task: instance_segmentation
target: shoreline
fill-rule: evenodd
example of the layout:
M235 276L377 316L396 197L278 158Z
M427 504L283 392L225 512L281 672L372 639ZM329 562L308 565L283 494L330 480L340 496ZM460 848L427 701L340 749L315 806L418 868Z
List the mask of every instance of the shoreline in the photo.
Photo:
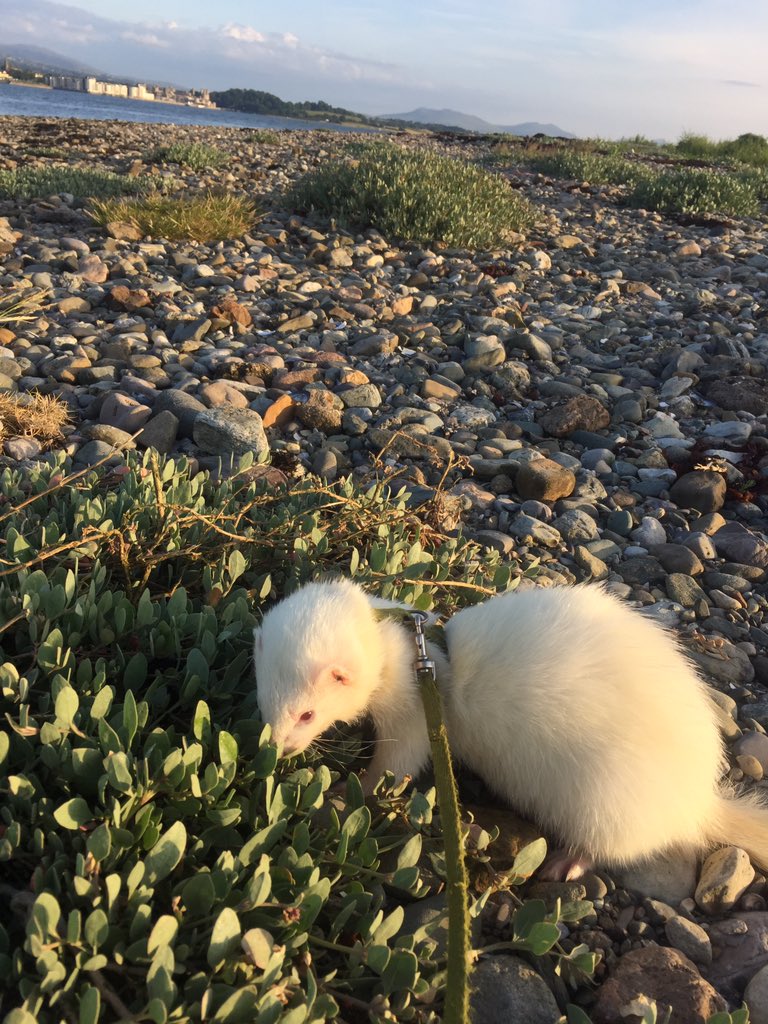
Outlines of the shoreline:
M55 98L51 100L49 109L41 110L37 106L31 112L5 111L0 108L0 118L22 117L34 120L55 119L99 122L107 120L127 124L165 124L170 127L226 128L288 130L299 131L312 130L367 134L385 133L392 130L385 127L379 128L360 125L355 122L317 121L311 118L304 119L279 115L259 114L219 107L203 107L165 100L145 100L129 97L109 97L27 83L7 82L0 84L31 88ZM161 121L164 111L189 111L189 120ZM197 120L195 116L210 117L211 121ZM62 101L58 97L73 97L72 102ZM240 122L239 124L221 123L226 120ZM129 111L136 116L125 116Z
M12 80L1 81L0 84L4 84L9 85L28 88L32 88L42 90L48 90L53 91L53 87L46 83L38 83L24 82Z

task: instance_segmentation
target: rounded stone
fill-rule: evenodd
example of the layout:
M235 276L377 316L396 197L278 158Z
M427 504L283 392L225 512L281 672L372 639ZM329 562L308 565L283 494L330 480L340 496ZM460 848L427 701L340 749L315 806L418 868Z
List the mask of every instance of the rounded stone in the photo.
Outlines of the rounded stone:
M645 948L632 950L621 957L608 980L600 988L591 1016L595 1024L611 1024L626 1019L622 1011L625 1006L642 995L654 1000L660 1005L672 1008L672 1019L680 1024L698 1024L726 1007L725 1001L710 983L703 979L696 967L686 956L676 950L650 944Z
M759 762L764 774L768 774L768 735L755 730L744 732L733 745L733 753L738 756L750 756Z
M338 393L338 396L346 408L376 408L381 405L382 400L381 395L377 386L370 383L351 387Z
M330 480L334 480L338 472L338 462L336 454L332 451L328 449L320 449L315 454L312 461L312 472L323 479Z
M585 542L598 539L600 535L596 522L588 512L578 509L569 509L556 518L553 525L560 533L564 539L570 543Z
M42 452L42 443L35 438L31 437L15 437L6 439L3 444L4 451L7 456L17 461L22 461L36 458Z
M571 495L576 485L576 477L572 471L547 458L543 458L524 463L517 472L514 488L523 500L554 501Z
M161 453L166 454L172 450L178 435L179 421L175 415L166 409L149 419L137 438L137 442L145 447L150 447Z
M561 1019L559 1009L553 995L543 980L529 964L515 956L490 956L480 961L472 972L471 1015L472 1024L497 1024L502 1021L524 1021L528 1024L554 1024Z
M630 536L636 543L648 549L655 545L663 545L666 541L666 533L662 524L655 518L651 516L644 516L639 526L631 532Z
M244 393L222 379L201 385L199 392L200 397L206 406L214 408L227 406L236 409L243 409L248 407L248 399Z
M607 519L606 526L608 530L621 536L628 536L633 525L633 518L631 513L625 509L621 509L612 512Z
M569 399L563 403L552 408L539 417L538 422L547 433L555 437L563 437L577 430L598 431L607 427L610 422L610 413L598 399L587 395L580 395Z
M694 607L698 602L707 600L706 594L702 589L689 575L681 573L670 573L666 579L666 590L670 599L686 607Z
M123 455L111 445L106 442L98 440L93 440L85 443L77 452L74 458L75 465L84 466L93 466L106 460L105 465L116 465L123 462Z
M712 962L712 947L709 937L702 927L682 916L675 916L666 923L665 932L671 946L677 949L697 964L706 965Z
M725 501L727 486L725 478L722 474L708 470L695 470L680 476L670 489L670 498L678 507L694 509L704 513L709 513L719 510L723 505Z
M193 440L203 451L216 455L241 455L251 452L259 455L269 450L269 445L260 415L251 409L236 409L219 408L205 410L196 417L193 430Z
M337 395L323 389L314 389L309 392L308 400L296 408L297 417L307 428L319 430L324 433L329 434L337 432L341 429L343 404Z
M100 413L100 420L102 424L113 426L132 434L141 428L152 415L151 409L126 395L118 392L111 392L103 402Z
M175 389L170 389L159 393L154 405L154 412L169 411L179 420L178 432L181 437L192 437L195 418L207 408L200 400L187 392Z
M753 881L755 873L745 850L731 846L717 850L708 857L704 863L695 893L695 901L704 912L710 914L718 914L731 909Z
M749 1017L751 1024L768 1024L768 965L764 965L751 978L744 992L744 1001L749 1011Z

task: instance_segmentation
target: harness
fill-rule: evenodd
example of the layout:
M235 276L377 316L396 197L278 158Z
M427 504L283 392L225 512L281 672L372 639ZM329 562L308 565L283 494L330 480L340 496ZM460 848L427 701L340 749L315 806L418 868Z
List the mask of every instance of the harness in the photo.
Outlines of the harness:
M428 617L426 613L413 609L397 607L374 609L374 615L377 620L389 620L397 623L412 631L417 647L420 635L428 642L437 647L448 659L449 655L448 644L444 624L440 622L426 625Z

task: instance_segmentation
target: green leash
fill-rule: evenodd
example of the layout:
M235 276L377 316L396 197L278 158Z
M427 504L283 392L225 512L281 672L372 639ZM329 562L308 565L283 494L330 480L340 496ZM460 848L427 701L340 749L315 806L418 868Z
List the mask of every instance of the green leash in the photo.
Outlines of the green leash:
M424 709L431 749L437 795L443 829L447 884L448 919L447 970L443 1024L469 1024L469 965L470 947L469 934L468 883L461 832L458 795L445 726L442 701L436 678L436 663L428 657L426 643L430 632L439 629L442 650L448 652L442 627L424 627L428 617L423 612L414 611L405 613L413 622L418 653L415 662L416 675Z

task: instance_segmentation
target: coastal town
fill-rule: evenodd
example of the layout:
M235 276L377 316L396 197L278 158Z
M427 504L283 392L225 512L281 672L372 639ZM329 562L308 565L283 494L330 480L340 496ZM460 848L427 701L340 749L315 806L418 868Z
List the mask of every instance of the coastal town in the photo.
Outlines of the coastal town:
M73 74L59 74L28 70L17 66L10 58L6 58L0 71L0 82L28 85L121 98L173 104L206 109L216 109L216 105L211 99L208 89L187 90L165 85L101 79L92 74L79 75Z

